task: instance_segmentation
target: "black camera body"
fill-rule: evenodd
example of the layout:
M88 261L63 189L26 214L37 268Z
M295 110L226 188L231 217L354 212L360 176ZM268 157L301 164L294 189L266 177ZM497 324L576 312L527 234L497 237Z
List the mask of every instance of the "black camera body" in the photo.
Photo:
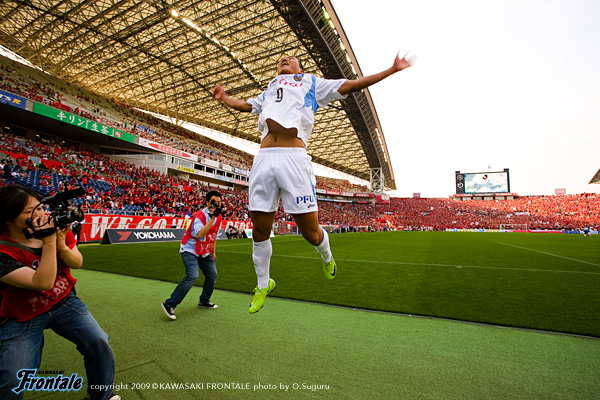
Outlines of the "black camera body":
M217 217L220 215L224 215L226 213L226 209L225 209L221 206L217 207L216 204L215 200L214 199L209 203L215 208L214 210L210 215Z
M71 199L85 195L85 189L80 188L58 193L57 194L43 199L40 205L44 204L48 205L51 211L49 218L54 222L54 227L42 229L38 226L33 226L33 218L29 218L24 222L32 229L24 229L23 231L27 239L32 238L40 239L51 235L55 232L57 228L62 230L66 228L72 223L76 221L83 221L85 217L83 212L79 207L72 209L69 208ZM33 229L33 233L29 232ZM32 215L35 210L34 208Z

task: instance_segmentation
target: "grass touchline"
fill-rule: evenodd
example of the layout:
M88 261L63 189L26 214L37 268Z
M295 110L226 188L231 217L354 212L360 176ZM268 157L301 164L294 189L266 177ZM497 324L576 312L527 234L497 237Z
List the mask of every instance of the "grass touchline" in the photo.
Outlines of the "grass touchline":
M576 259L562 256L546 252L536 250L523 247L504 243L500 242L497 242L500 244L525 250L552 256L582 263L596 266L600 266L600 264L593 263Z
M530 269L522 268L513 268L492 266L460 265L443 264L423 263L392 261L368 260L342 259L338 259L338 261L348 262L367 263L391 264L404 265L429 266L434 266L458 268L469 268L490 269L522 271L537 272L568 273L599 275L600 275L600 272L577 271L559 270ZM302 259L321 260L317 257L298 256L282 255L277 255L275 254L271 257L296 258ZM244 252L228 251L219 251L223 253L240 254L249 254ZM588 264L596 265L598 264L588 263L584 261L579 261ZM567 257L560 257L568 259ZM517 245L512 247L518 247ZM573 260L578 261L580 260Z

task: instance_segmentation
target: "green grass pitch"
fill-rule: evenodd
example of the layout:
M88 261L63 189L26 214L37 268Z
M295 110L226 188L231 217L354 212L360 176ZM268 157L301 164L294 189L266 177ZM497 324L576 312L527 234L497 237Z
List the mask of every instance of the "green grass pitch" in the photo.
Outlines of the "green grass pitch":
M273 255L271 263L271 277L277 281L277 289L271 296L357 308L411 314L595 336L600 336L600 236L584 237L580 235L516 233L416 232L382 232L330 235L331 248L339 267L337 279L330 281L324 280L319 256L313 247L299 236L273 237ZM157 244L87 245L80 247L85 259L85 268L153 279L178 282L185 272L178 252L178 243L155 243ZM218 289L250 293L257 283L251 259L251 240L217 241ZM202 285L202 277L196 284Z
M369 311L381 310L598 336L598 237L560 235L402 232L331 235L331 244L340 269L334 281L325 280L316 251L299 236L273 238L272 275L279 285L260 312L251 316L247 311L255 281L249 240L221 241L217 244L219 279L213 299L220 307L216 310L200 310L196 305L202 288L194 287L176 311L177 321L167 319L160 307L184 274L177 243L126 245L83 245L84 269L73 271L81 298L110 337L116 360L115 382L123 399L162 400L211 399L480 399L484 400L527 399L593 399L600 393L600 339L582 337ZM72 344L48 330L41 369L85 376L82 359ZM24 399L82 400L84 392L28 392ZM345 306L335 308L315 302Z

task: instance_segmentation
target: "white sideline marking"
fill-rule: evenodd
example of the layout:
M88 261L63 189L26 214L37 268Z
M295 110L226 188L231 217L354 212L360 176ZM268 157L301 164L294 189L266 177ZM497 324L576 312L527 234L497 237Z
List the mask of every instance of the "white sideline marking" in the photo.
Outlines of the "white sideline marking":
M222 244L218 242L216 242L217 244L217 249L224 247L233 247L243 245L250 247L252 246L252 243L250 242L244 242L234 243Z
M570 273L581 274L600 275L600 272L573 271L563 270L550 270L538 269L516 268L512 268L488 266L477 266L455 265L441 264L423 263L388 261L365 260L337 259L335 261L368 263L387 264L407 265L426 266L437 266L442 267L463 268L492 269L515 271L545 272L558 273ZM321 260L320 257L292 256L288 255L281 255L273 254L272 257L278 257L295 258L315 260ZM242 254L249 255L248 253L232 251L225 251L220 252L227 253Z
M600 266L600 264L597 264L581 260L571 258L554 254L546 252L536 250L523 247L504 243L498 242L500 244L508 246L526 250L533 252L539 253L552 256L582 263L596 266Z

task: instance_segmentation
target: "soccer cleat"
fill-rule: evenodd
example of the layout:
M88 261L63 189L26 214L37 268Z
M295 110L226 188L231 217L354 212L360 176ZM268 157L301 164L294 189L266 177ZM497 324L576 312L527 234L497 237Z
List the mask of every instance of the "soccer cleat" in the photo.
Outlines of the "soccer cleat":
M198 303L198 307L200 308L213 309L217 309L218 307L219 306L209 301L208 303Z
M331 280L335 278L337 270L337 266L333 258L332 258L330 262L328 263L323 262L323 270L326 278Z
M174 308L173 308L166 306L164 302L160 304L164 312L167 316L169 318L172 320L175 320L176 318L175 314L174 313Z
M266 296L270 293L276 288L276 284L273 279L269 279L269 283L267 287L259 290L258 285L254 290L254 295L251 303L249 309L250 314L258 312L263 306Z

